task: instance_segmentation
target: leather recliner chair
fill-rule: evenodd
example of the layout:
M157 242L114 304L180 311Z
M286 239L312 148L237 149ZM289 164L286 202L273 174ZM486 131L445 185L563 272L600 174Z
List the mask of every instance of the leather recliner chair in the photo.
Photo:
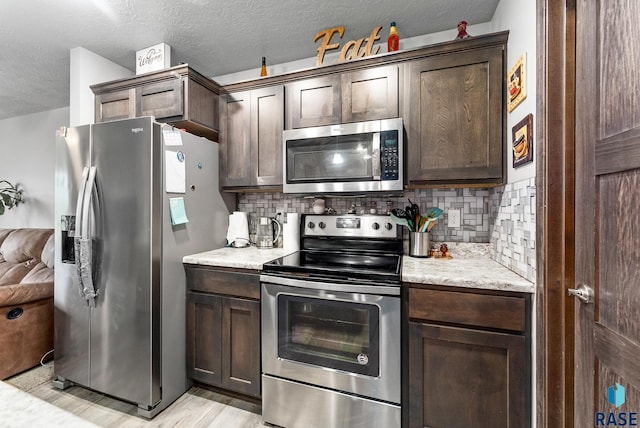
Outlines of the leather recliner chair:
M54 307L53 301L54 287L54 240L53 229L0 229L0 381L38 365L43 357L53 349L54 337L54 325L53 321Z

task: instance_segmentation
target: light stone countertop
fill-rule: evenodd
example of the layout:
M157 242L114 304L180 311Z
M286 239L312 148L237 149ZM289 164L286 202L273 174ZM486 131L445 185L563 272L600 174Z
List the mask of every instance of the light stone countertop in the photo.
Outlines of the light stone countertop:
M403 256L402 269L402 281L407 282L460 287L531 293L535 293L535 285L531 282L489 258L454 258L450 259L418 258Z
M239 268L246 269L261 270L264 263L291 253L293 252L282 248L260 249L253 246L249 246L241 248L225 247L183 257L183 263L213 266Z
M426 284L531 293L535 293L535 284L522 277L493 260L489 256L488 245L482 244L457 244L453 243L448 245L452 259L422 258L415 258L404 254L402 264L402 281ZM252 246L243 248L236 248L226 247L183 257L183 263L257 270L261 270L264 263L291 253L282 248L262 249Z
M530 293L535 293L535 284L515 273L489 257L489 244L459 244L453 243L448 245L452 259L438 258L418 258L404 255L402 263L402 282L408 282L448 286Z

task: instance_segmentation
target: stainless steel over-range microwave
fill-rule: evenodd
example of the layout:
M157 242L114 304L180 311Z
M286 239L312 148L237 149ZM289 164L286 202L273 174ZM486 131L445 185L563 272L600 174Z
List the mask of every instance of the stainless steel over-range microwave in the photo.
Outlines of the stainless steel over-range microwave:
M283 186L284 193L320 193L324 194L339 193L353 193L375 191L383 191L394 192L403 190L403 127L401 118L361 122L287 130L283 131L283 163L284 167Z

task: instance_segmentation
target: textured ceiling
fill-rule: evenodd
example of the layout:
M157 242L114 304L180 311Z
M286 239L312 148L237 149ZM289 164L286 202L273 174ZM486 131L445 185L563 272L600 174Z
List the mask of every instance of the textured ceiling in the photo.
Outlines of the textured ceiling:
M498 0L263 0L0 0L0 120L13 117L68 106L70 48L83 47L135 72L135 51L163 42L171 46L172 64L187 63L204 75L218 76L259 67L261 57L266 56L271 65L315 56L318 45L313 39L318 31L340 25L346 28L342 41L367 37L374 27L383 26L381 33L384 39L390 21L396 21L401 37L410 37L454 29L459 20L464 19L471 25L490 21L498 4Z

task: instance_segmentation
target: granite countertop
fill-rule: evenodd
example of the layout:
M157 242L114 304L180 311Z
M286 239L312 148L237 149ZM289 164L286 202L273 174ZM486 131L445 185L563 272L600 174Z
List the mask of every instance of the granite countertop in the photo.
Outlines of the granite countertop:
M497 262L493 261L489 256L489 244L454 244L449 244L449 250L452 258L448 259L440 258L415 258L404 254L402 264L402 281L416 283L448 286L531 293L535 293L535 285ZM261 270L264 263L288 254L292 252L282 248L262 249L252 246L241 248L226 247L183 257L183 263L257 270Z
M408 282L448 286L530 293L535 293L535 284L515 273L489 257L489 246L484 244L455 244L448 244L452 258L448 259L442 258L418 258L405 255L402 262L402 282Z
M260 249L253 246L240 248L226 247L186 256L183 259L183 263L225 267L241 268L246 269L261 270L264 263L265 263L293 252L282 248Z

